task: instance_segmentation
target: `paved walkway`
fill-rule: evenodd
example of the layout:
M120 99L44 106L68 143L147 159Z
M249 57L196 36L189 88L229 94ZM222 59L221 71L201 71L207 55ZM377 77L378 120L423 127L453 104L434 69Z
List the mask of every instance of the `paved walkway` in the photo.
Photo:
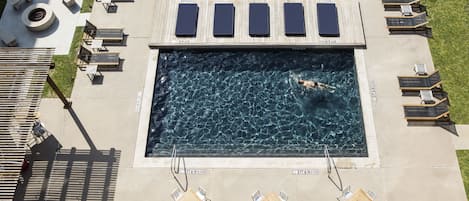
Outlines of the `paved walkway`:
M457 125L456 128L458 132L458 136L454 136L453 138L453 142L456 150L469 150L469 125Z
M89 17L90 13L80 13L80 6L83 0L76 0L77 4L71 9L67 8L62 2L61 0L34 0L33 3L44 3L48 4L55 14L57 18L56 22L47 30L40 32L31 32L24 26L21 20L21 16L23 12L31 3L25 3L20 10L15 10L10 3L10 0L8 0L0 20L0 26L4 31L8 31L16 36L18 45L20 47L55 47L56 51L55 54L59 55L68 54L73 37L73 35L76 26L84 26L85 20ZM0 47L4 44L0 42Z
M377 200L395 201L410 200L438 200L465 201L466 197L458 165L451 134L439 127L408 127L403 117L402 103L415 103L415 99L402 97L398 88L397 75L412 74L411 66L415 63L425 63L431 67L432 61L426 38L412 35L402 35L390 36L385 28L384 13L381 1L369 0L361 0L361 5L367 42L367 48L364 52L369 82L374 90L372 98L379 153L381 164L379 168L339 169L341 178L345 185L351 185L353 190L362 188L373 191L377 196ZM170 200L170 192L178 186L167 168L133 168L133 161L139 117L138 108L139 93L143 90L147 64L149 50L148 45L154 20L162 20L154 17L155 1L134 1L136 2L118 4L119 8L116 14L106 14L102 6L96 2L90 20L99 27L108 26L124 27L129 36L126 47L110 47L112 51L119 51L125 60L122 72L104 72L103 85L92 85L83 72L78 72L72 97L74 111L82 126L78 127L69 112L63 110L58 100L45 99L41 106L41 118L65 148L90 149L90 144L100 150L107 150L114 148L121 153L115 195L115 200L165 201ZM304 174L295 174L295 167L272 169L234 169L227 168L217 169L203 168L190 171L187 187L194 189L202 185L208 192L208 196L211 200L231 201L250 200L250 196L254 191L271 192L286 191L291 201L335 200L340 191L328 180L325 169L310 169ZM179 179L184 181L180 174ZM360 94L366 96L371 94Z

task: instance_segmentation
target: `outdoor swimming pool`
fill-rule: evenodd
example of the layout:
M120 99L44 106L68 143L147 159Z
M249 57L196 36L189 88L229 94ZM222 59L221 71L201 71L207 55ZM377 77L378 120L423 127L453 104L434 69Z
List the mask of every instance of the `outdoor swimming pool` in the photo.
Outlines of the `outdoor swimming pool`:
M324 156L324 145L327 145L331 155L349 157L367 157L367 150L353 50L283 50L238 50L234 51L222 50L218 51L200 50L160 50L147 140L146 157L170 156L174 144L180 156L264 156L268 157L285 156L297 157L306 156ZM300 79L313 80L330 85L331 89L307 89L297 83Z

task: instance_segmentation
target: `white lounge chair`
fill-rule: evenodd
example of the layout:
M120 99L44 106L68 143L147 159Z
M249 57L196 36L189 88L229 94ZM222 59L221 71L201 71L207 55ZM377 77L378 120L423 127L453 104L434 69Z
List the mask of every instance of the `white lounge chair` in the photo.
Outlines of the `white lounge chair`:
M286 193L282 191L280 191L279 194L279 198L283 201L287 201L288 199L288 197Z
M171 198L172 197L174 201L178 201L182 198L183 194L183 192L178 188L176 188L176 190L175 188L171 194Z
M253 201L262 201L264 197L260 191L258 189L251 197Z
M337 198L338 201L343 201L347 200L353 196L353 193L351 192L351 188L352 187L348 186L342 191L342 195L338 197Z
M198 187L198 189L196 193L197 196L200 200L205 201L207 200L206 195L207 194L205 189L201 188L203 187Z
M122 45L125 36L122 28L100 28L98 29L95 25L88 21L86 21L84 32L85 33L84 38L85 42L87 41L91 41L91 39L96 39L103 40L103 45Z
M415 64L414 66L414 70L417 75L427 75L428 73L426 66L426 64Z

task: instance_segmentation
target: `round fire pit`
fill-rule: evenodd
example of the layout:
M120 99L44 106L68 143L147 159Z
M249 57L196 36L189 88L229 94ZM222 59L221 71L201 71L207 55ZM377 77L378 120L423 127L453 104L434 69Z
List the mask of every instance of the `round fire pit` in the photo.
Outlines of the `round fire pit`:
M31 11L28 16L28 19L31 21L36 22L42 20L46 15L46 10L42 8L36 8L32 10Z
M51 10L47 4L42 3L38 3L30 6L26 8L23 12L22 17L22 21L25 25L30 31L43 31L47 29L53 24L56 19L56 17L52 10Z

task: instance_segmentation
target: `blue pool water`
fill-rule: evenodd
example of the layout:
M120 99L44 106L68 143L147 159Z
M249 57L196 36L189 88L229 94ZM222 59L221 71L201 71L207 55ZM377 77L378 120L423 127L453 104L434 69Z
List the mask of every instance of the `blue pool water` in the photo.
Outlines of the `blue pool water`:
M146 152L147 156L170 156L173 145L176 145L179 155L188 156L323 156L324 144L328 146L331 156L367 156L366 142L364 132L358 87L355 68L353 50L255 50L221 51L182 50L180 51L160 51ZM318 81L336 87L332 90L306 89L297 83L298 79Z

